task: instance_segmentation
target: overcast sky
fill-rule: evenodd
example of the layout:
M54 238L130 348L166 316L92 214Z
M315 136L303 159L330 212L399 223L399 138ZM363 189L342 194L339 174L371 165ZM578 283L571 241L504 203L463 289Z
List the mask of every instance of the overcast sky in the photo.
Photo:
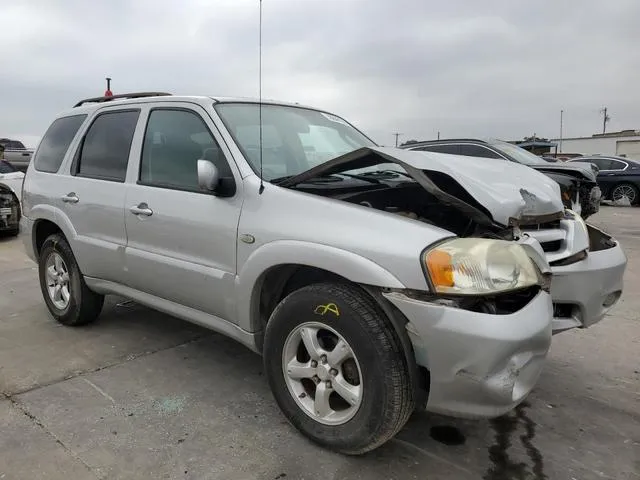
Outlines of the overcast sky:
M640 0L561 0L452 0L448 2L410 0L263 0L263 97L315 105L343 116L383 144L393 144L392 132L402 132L401 140L455 136L489 136L513 140L535 133L552 138L558 136L560 109L565 110L565 137L595 134L602 129L601 107L607 106L612 117L607 130L640 129ZM103 95L105 75L113 77L113 93L156 89L179 94L258 96L258 0L0 0L0 136L19 137L33 146L55 114L85 97Z

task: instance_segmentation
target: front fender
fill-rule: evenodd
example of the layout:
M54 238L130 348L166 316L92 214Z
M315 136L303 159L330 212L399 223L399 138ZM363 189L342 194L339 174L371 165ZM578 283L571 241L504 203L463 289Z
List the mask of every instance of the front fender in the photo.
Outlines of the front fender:
M292 240L281 240L264 244L251 253L241 268L236 280L237 316L239 325L242 329L253 332L260 329L258 312L259 296L264 276L270 269L277 266L294 264L320 268L341 276L355 283L399 289L406 288L394 275L376 263L366 258L348 251L326 245Z

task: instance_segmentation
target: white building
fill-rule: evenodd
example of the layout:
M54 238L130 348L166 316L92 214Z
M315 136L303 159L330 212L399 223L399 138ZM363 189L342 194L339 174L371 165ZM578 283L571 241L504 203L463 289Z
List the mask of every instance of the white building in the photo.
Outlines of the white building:
M572 154L593 154L625 156L631 158L640 160L640 131L636 130L625 130L618 132L614 132L602 134L595 134L589 137L580 137L557 139L550 140L557 144L557 151L559 156L561 153Z

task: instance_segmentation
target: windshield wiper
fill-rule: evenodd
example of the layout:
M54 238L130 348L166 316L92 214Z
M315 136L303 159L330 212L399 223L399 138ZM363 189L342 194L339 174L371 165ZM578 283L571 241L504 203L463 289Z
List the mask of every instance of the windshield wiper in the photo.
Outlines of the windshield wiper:
M337 173L337 175L342 175L347 177L356 179L368 182L370 183L379 184L381 183L378 179L374 178L372 178L366 174L355 174L341 173Z
M384 178L394 178L400 176L402 176L413 179L409 173L392 170L379 170L375 171L366 172L359 175L366 176Z
M345 180L339 176L352 178L375 184L380 184L381 182L377 179L362 175L355 174L341 173L336 173L332 174L326 175L321 175L312 179L307 180L303 183L309 184L310 183L318 183L337 182ZM280 177L271 180L271 183L278 184L292 177L293 175L288 176Z

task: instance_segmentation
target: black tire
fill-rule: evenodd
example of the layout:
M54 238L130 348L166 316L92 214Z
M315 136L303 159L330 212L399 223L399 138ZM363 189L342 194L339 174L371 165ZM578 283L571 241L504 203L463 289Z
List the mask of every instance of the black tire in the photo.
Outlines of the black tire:
M628 187L633 191L635 196L634 200L629 204L636 205L640 204L640 193L637 187L630 183L623 182L615 185L610 191L610 196L611 200L615 202L614 193L617 188L624 187Z
M91 291L87 286L71 249L65 237L59 234L53 234L44 241L38 260L40 284L43 297L51 315L60 323L67 326L80 326L93 322L100 314L104 301L104 296ZM54 252L59 254L68 268L69 278L69 288L70 298L67 306L62 309L55 305L49 295L47 282L46 265L47 259Z
M352 285L322 283L304 287L289 294L276 308L270 318L266 328L263 354L265 370L272 392L279 406L292 425L305 435L320 445L345 454L356 455L375 449L393 437L405 424L414 409L415 402L406 358L402 350L401 343L389 320L377 305L362 289ZM361 383L363 395L360 405L353 417L339 425L327 425L314 419L300 407L289 390L283 369L283 351L288 335L303 323L320 322L334 330L346 340L358 361L362 375ZM339 310L339 317L332 313L318 314L316 310L329 302L336 305Z

